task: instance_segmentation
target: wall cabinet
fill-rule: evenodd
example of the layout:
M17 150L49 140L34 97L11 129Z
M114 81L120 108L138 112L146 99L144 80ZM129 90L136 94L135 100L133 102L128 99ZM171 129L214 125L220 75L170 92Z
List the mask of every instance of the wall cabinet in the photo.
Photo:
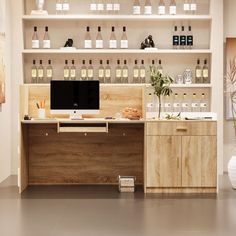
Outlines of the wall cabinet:
M217 182L217 151L216 122L177 122L163 122L148 122L146 126L146 192L165 192L167 191L174 192L188 191L191 192L211 191L216 190Z

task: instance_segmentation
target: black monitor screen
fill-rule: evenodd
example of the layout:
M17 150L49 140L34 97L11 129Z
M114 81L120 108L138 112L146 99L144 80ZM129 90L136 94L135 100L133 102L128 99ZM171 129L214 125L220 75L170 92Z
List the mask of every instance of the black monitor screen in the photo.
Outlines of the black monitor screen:
M51 110L99 110L100 104L99 105L100 97L100 92L99 81L51 81Z

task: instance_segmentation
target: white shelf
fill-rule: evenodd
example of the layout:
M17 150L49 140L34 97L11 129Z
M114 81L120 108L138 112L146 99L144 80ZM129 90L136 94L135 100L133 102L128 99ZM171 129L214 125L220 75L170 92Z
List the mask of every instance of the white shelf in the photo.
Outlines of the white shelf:
M163 49L156 50L152 51L148 51L137 49L81 49L71 50L51 49L25 49L24 51L23 49L23 54L210 54L212 53L210 49L201 49L183 50Z
M145 21L143 20L150 21L165 21L180 20L184 20L205 21L209 21L213 18L209 15L102 15L84 14L78 15L80 14L77 15L23 15L23 20L29 20L27 21L38 20L90 20L92 21L95 20L106 20L127 21Z
M171 87L174 88L212 88L212 85L210 84L172 84Z

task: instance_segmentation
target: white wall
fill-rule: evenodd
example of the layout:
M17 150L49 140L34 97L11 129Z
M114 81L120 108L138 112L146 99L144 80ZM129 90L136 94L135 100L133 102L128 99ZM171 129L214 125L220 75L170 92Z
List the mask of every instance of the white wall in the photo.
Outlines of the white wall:
M11 125L12 118L11 113L11 70L10 66L11 62L10 57L11 50L10 23L10 12L9 1L6 1L7 5L6 6L6 13L7 18L6 27L6 43L7 41L6 50L6 103L5 105L4 103L0 109L0 182L2 181L10 175L11 165L12 150L11 145L12 136Z
M228 162L232 155L236 155L236 139L234 131L233 123L230 121L224 121L224 171L227 171L227 168ZM224 33L225 39L228 37L236 37L236 29L235 25L236 19L236 13L235 15L236 9L236 1L234 0L224 0Z

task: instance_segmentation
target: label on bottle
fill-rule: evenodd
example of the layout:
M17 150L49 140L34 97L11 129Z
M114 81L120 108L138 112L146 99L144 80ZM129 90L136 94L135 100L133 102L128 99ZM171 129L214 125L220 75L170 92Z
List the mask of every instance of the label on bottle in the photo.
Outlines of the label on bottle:
M99 78L103 78L104 76L104 69L99 69L99 73L97 74L99 74Z
M90 11L96 11L97 9L97 4L95 3L91 3L90 6Z
M96 40L96 48L103 48L103 40Z
M140 76L141 78L145 78L146 76L146 70L144 69L140 69Z
M207 106L207 104L203 102L201 103L200 104L201 109L202 108L206 108Z
M195 74L196 78L201 78L202 76L202 70L200 69L196 69L196 70Z
M120 11L120 4L118 3L114 3L114 7L113 5L114 11Z
M86 78L87 76L87 70L85 69L81 69L81 76L82 78Z
M62 3L57 3L56 6L56 11L62 11L63 7Z
M69 69L64 69L64 78L69 78Z
M185 35L181 35L180 38L180 45L182 46L186 46L186 36Z
M51 47L51 41L49 40L43 40L43 48L48 49L52 48Z
M99 11L103 11L104 9L104 4L102 3L98 3L97 6L97 10Z
M190 8L191 11L196 11L197 10L197 6L196 3L191 3Z
M32 40L32 48L34 49L38 49L39 47L39 40Z
M92 40L85 40L84 43L84 48L89 49L93 48L92 47Z
M44 76L44 70L42 69L38 69L38 76L39 78L43 78Z
M173 46L179 46L180 42L179 44L179 36L178 35L174 35L173 38Z
M184 11L189 11L190 9L190 4L188 3L184 3L183 7Z
M139 76L139 69L134 69L133 72L133 76L134 78L138 78Z
M69 11L70 10L70 6L69 3L63 3L63 11Z
M36 78L37 76L37 69L32 69L31 72L31 76L32 78Z
M117 48L117 40L110 40L109 43L109 48Z
M128 78L128 69L123 69L122 74L123 74L122 77L124 78Z
M93 78L93 69L88 69L88 78Z
M170 15L176 15L176 6L170 6L169 11Z
M165 109L166 108L171 108L171 103L167 102L164 104Z
M76 76L76 70L75 69L71 69L70 74L71 78L75 78Z
M121 40L121 48L124 49L128 48L128 40Z
M108 11L112 11L113 9L113 4L111 3L107 3L106 6L106 10Z
M145 6L144 9L144 14L147 15L151 15L152 13L152 6Z
M203 78L208 78L209 77L209 73L208 69L203 69Z
M159 6L158 9L158 14L161 15L165 15L165 6Z
M52 78L53 74L53 73L52 69L47 69L46 72L47 78Z
M199 104L197 103L193 103L191 104L192 108L198 108L199 106Z
M110 69L106 69L105 72L105 76L106 78L110 78L111 76L111 70Z
M121 78L122 74L122 73L121 69L116 69L116 78Z
M180 107L180 103L173 103L173 107L175 108L179 108Z
M136 15L141 14L141 10L140 6L133 6L133 14Z
M187 103L182 103L182 107L184 108L188 108L189 106L189 104Z
M187 45L189 46L193 46L193 37L194 36L190 35L188 36L187 37Z

